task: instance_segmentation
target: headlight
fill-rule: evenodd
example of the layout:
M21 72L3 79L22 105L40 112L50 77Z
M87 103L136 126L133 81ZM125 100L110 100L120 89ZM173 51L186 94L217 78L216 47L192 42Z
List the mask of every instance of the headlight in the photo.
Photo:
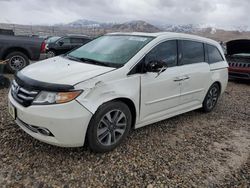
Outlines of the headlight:
M69 102L73 100L77 97L82 93L82 91L78 91L64 92L53 92L41 91L35 99L34 98L33 104L38 104L42 105L51 104L60 104Z

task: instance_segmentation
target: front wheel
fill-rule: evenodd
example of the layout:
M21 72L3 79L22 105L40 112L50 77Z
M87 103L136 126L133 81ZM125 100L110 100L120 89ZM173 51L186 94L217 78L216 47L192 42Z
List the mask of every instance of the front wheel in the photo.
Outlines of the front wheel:
M127 105L122 102L116 101L106 103L99 107L99 108L94 115L90 122L87 134L88 144L91 150L95 152L107 152L112 150L118 146L127 136L131 127L132 119L131 113Z
M220 93L220 88L218 84L216 83L214 83L209 89L205 98L203 102L203 111L206 112L211 112L213 110L217 103Z

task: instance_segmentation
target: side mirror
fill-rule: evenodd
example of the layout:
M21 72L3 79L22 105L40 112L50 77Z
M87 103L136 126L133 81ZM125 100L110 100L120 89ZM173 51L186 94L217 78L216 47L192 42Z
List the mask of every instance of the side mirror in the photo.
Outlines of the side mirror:
M166 64L162 61L152 60L154 61L150 61L147 65L146 68L147 72L155 72L159 74L165 71L167 68Z
M59 46L61 46L65 43L62 41L60 41L58 42Z

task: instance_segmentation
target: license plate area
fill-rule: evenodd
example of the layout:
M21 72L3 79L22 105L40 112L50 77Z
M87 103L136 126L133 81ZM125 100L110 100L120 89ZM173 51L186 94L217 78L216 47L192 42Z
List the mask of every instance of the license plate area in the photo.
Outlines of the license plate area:
M12 103L10 101L8 104L8 109L9 113L13 119L16 119L16 109Z

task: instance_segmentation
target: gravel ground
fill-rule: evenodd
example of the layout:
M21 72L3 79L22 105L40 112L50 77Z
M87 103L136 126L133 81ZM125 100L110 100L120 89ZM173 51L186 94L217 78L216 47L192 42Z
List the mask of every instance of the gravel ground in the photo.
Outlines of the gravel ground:
M91 152L86 148L79 148L71 149L55 147L39 142L28 135L15 125L7 112L7 90L0 90L0 185L4 187L250 187L250 85L248 84L230 82L226 92L221 98L215 110L207 115L198 110L133 131L124 144L112 152L103 154L96 154Z

